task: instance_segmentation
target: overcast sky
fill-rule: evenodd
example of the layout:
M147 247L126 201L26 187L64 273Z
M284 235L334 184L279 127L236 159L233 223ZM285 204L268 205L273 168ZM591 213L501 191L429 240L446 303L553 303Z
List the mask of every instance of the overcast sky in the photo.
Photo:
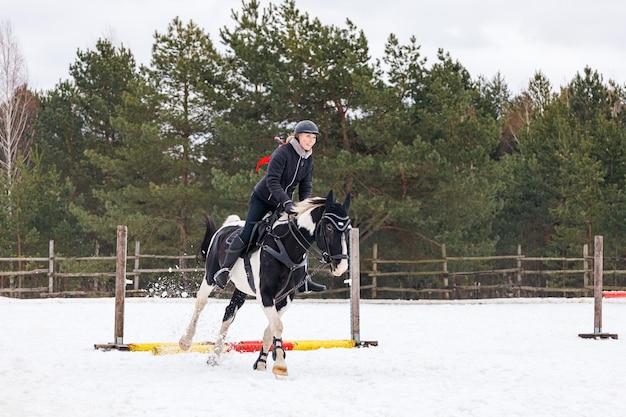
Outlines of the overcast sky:
M524 1L494 0L295 0L299 9L319 18L326 24L342 25L348 17L367 35L372 58L381 57L388 34L396 33L402 42L407 42L411 35L415 35L424 55L432 62L438 48L443 48L467 67L474 78L481 74L490 78L500 70L513 92L524 89L535 70L542 70L556 86L564 84L587 65L622 84L626 84L626 0L568 0L528 0ZM231 8L240 9L240 0L92 0L0 0L0 20L10 21L28 66L30 85L36 89L50 89L61 79L67 79L69 65L74 61L77 49L92 49L98 37L107 37L130 48L139 63L149 63L154 31L164 32L168 23L177 15L185 21L192 19L207 31L217 44L219 27L231 24Z

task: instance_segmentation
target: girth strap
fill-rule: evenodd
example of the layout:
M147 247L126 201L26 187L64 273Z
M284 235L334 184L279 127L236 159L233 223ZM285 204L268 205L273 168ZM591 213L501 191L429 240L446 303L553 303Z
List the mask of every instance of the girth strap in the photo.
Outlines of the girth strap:
M252 290L252 291L256 293L256 289L254 283L254 278L251 264L249 255L244 255L246 256L243 256L244 263L244 267L249 285Z
M306 266L307 262L306 255L301 262L297 264L292 261L289 257L285 247L281 240L274 238L275 243L278 247L279 251L277 251L265 243L262 247L265 251L274 257L279 261L289 268L292 273L295 270Z
M308 260L306 255L300 263L296 264L289 257L287 251L281 240L273 236L275 242L278 247L279 251L277 251L265 243L261 248L264 250L286 266L290 270L289 275L283 286L274 299L274 302L277 303L282 300L297 289L301 282L296 283L294 287L290 290L286 290L288 285L294 272L300 268L306 268L307 262ZM306 279L306 274L304 274L304 279Z

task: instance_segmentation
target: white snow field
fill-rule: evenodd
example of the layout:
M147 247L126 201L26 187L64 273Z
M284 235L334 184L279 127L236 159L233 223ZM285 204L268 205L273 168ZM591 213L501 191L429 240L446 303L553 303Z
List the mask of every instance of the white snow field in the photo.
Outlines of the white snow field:
M620 334L620 340L581 340L576 334L593 330L593 299L523 299L467 302L361 302L361 339L378 340L381 346L367 349L337 349L286 352L289 377L277 380L271 372L252 371L256 353L227 353L219 367L207 367L205 354L198 353L158 356L142 352L95 351L92 344L112 342L114 299L69 299L19 300L0 298L0 417L77 416L93 417L129 416L136 417L255 416L444 416L545 417L571 416L626 417L626 303L619 300L604 300L604 330ZM127 299L124 342L177 341L192 314L193 299ZM284 339L349 339L349 302L296 301L284 316ZM249 300L239 313L229 335L229 341L260 339L267 320L257 303ZM196 340L213 340L227 301L211 299L199 323Z

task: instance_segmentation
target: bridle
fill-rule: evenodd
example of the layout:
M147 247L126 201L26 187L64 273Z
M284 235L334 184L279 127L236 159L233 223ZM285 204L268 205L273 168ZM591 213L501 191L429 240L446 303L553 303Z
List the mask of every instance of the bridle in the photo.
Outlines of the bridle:
M331 223L337 231L346 234L351 224L351 221L348 216L340 216L334 213L328 213L324 211L318 223L317 223L313 234L316 245L305 245L306 240L300 231L295 221L295 218L289 217L288 222L288 229L290 233L302 248L305 252L305 256L312 252L316 255L323 267L324 266L330 264L334 265L343 259L348 259L348 254L343 254L331 255L329 243L323 229L327 222Z
M313 252L318 258L321 265L312 272L314 273L330 264L333 266L341 260L348 259L348 255L341 254L335 255L330 255L330 247L326 235L323 231L326 222L330 222L333 227L345 235L350 228L351 222L348 216L343 217L333 213L328 213L324 211L318 223L317 223L313 234L316 245L307 244L307 240L300 231L298 226L295 221L295 217L289 216L287 221L288 231L282 236L271 234L279 248L278 252L267 245L263 245L263 248L270 254L287 266L290 270L289 276L275 301L277 302L283 299L291 293L295 291L299 284L295 286L289 291L285 291L288 284L294 271L301 268L306 268L309 252ZM281 240L289 234L292 234L291 235L305 252L303 256L302 261L297 264L292 261L288 256ZM302 281L306 280L306 274L305 276Z
M321 258L322 263L327 264L332 263L335 267L335 261L339 261L343 259L349 259L347 254L330 255L330 249L326 234L324 232L324 220L333 225L335 229L345 235L351 224L351 222L348 216L340 216L334 213L328 213L324 212L314 231L315 238L318 248L322 249Z

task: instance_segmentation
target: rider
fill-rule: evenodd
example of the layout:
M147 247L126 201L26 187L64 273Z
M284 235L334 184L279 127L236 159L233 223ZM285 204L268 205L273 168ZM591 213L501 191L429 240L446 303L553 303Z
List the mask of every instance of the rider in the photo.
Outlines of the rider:
M294 129L293 135L288 138L286 144L278 147L273 153L265 176L256 184L250 198L249 208L244 228L231 242L226 251L223 267L215 274L214 279L219 288L224 288L229 279L230 269L248 245L255 224L259 221L268 213L278 209L282 210L289 214L296 214L294 204L291 198L297 184L298 185L300 201L310 197L312 189L312 178L313 166L312 149L316 142L319 131L315 123L308 120L304 120L297 123ZM300 286L299 290L323 291L326 287L312 281L307 274L306 281Z

